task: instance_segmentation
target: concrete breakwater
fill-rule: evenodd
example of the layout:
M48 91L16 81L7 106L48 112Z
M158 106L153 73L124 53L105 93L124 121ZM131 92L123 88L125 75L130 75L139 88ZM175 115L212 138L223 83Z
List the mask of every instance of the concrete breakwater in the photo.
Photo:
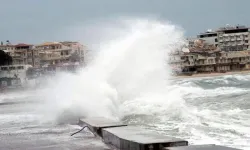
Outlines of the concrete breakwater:
M202 150L237 150L237 149L213 144L209 145L188 145L188 141L181 139L162 135L144 128L136 126L124 124L121 122L111 120L104 118L92 118L88 119L84 118L79 120L78 126L79 125L83 127L82 131L86 127L97 137L101 138L102 141L112 149L127 150L193 150L197 149Z

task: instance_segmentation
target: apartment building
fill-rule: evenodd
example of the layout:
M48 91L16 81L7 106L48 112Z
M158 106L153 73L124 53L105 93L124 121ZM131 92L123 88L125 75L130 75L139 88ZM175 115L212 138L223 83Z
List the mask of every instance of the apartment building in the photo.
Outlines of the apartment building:
M248 50L249 48L249 28L245 26L238 26L240 25L235 26L231 26L227 25L226 27L222 27L214 31L210 30L207 31L207 32L197 35L197 38L205 41L210 44L213 44L214 46L218 47L223 51L239 51Z
M198 51L187 53L189 54L185 54L182 56L183 63L184 69L183 67L183 72L198 72L202 73L215 72L220 72L235 71L246 70L250 69L250 51L246 50L247 51L232 51L228 52L217 50L215 51L202 51L198 52Z
M67 61L67 57L68 59L70 49L68 47L64 47L61 43L55 42L47 42L36 46L35 49L39 51L39 56L41 61L41 65L49 65L63 63L61 62Z
M246 50L247 51L233 51L221 53L220 57L218 57L216 61L217 63L217 71L220 71L222 69L226 69L226 71L241 70L245 70L250 69L250 51Z
M222 51L237 51L248 50L249 48L249 28L245 26L234 26L236 27L226 26L228 27L224 27L217 30L218 36L219 44L218 44Z
M78 42L66 41L63 42L59 42L65 46L67 46L71 48L71 54L70 61L74 62L78 62L83 63L84 59L86 55L86 52L87 48L83 45Z
M36 46L36 50L39 50L39 56L41 61L41 65L56 65L68 63L73 62L82 62L80 61L84 60L84 48L80 43L76 42L71 42L68 41L64 42L47 42Z
M12 64L15 65L22 65L26 64L31 65L37 67L40 65L39 54L38 56L38 51L35 50L33 45L29 44L19 43L20 44L12 45L9 44L5 45L0 45L0 50L2 50L10 56L12 57Z
M211 52L207 52L201 51L200 52L196 51L197 52L191 52L182 56L182 60L184 61L183 66L184 66L183 69L184 72L215 72L216 58L218 51Z

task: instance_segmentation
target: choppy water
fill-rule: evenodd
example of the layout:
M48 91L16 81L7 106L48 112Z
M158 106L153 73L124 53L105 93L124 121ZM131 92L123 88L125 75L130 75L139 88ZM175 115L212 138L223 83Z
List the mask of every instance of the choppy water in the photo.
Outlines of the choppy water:
M62 73L52 78L44 85L42 89L31 91L18 93L2 94L0 96L1 107L0 112L0 131L1 143L9 143L9 145L4 144L0 144L0 149L15 148L21 145L23 149L35 143L41 146L53 145L59 149L75 149L84 146L104 148L103 144L92 136L88 134L80 134L75 137L69 137L70 133L74 132L78 127L69 122L76 121L78 117L104 117L121 120L126 123L144 126L170 136L179 137L187 140L192 144L199 144L206 143L219 144L246 149L250 149L250 111L250 103L248 100L250 88L250 75L238 75L208 78L182 79L173 79L170 75L171 69L166 62L169 57L169 52L180 48L184 45L183 31L174 25L154 20L129 19L121 22L120 28L110 26L113 32L119 33L119 36L111 38L107 34L109 41L103 41L99 46L98 52L94 55L93 60L89 61L87 67L75 74Z
M209 143L220 144L243 149L250 149L250 103L249 99L250 87L250 75L235 75L209 78L184 79L180 79L173 81L172 90L177 90L176 94L180 94L184 101L172 103L171 107L163 108L154 105L145 107L154 107L154 109L162 109L162 113L155 115L154 112L142 115L138 114L131 114L123 117L122 120L127 123L140 125L158 131L159 133L181 138L186 139L193 144L202 144ZM27 92L2 94L0 99L1 103L0 107L0 137L8 137L9 140L13 139L23 141L23 138L27 138L29 142L41 141L50 139L50 142L59 144L64 143L65 148L75 146L81 147L88 139L88 143L103 145L93 138L91 134L82 133L74 137L69 137L70 133L76 131L79 127L66 122L60 125L55 122L47 121L37 108L37 104L41 97L37 96L37 92ZM21 103L6 104L5 102L21 102ZM50 144L46 140L45 144ZM124 104L125 107L130 104Z
M212 143L225 145L245 149L250 149L250 103L249 99L250 85L250 75L229 75L227 76L206 78L188 79L183 79L174 81L173 88L177 90L184 100L180 103L174 103L172 111L168 111L160 116L130 116L125 118L125 122L142 124L160 132L160 133L183 138L188 140L193 144L204 144Z

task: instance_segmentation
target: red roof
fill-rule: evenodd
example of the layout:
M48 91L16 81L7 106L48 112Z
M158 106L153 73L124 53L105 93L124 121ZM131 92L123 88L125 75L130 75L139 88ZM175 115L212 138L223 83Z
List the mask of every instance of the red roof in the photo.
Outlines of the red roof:
M20 47L29 46L33 46L29 44L20 43L14 46L16 47Z

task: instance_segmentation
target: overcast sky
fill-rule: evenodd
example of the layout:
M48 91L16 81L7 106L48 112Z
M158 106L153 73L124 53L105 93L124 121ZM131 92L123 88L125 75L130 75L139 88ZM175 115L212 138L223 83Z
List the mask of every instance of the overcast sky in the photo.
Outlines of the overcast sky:
M186 36L193 36L200 32L229 24L233 25L240 24L250 25L250 16L249 12L250 0L0 0L0 12L1 16L0 27L0 40L3 41L9 40L13 42L39 43L44 41L71 40L70 38L65 37L66 33L70 27L79 25L83 26L86 22L118 16L124 16L141 17L154 16L161 19L170 21L184 28Z

